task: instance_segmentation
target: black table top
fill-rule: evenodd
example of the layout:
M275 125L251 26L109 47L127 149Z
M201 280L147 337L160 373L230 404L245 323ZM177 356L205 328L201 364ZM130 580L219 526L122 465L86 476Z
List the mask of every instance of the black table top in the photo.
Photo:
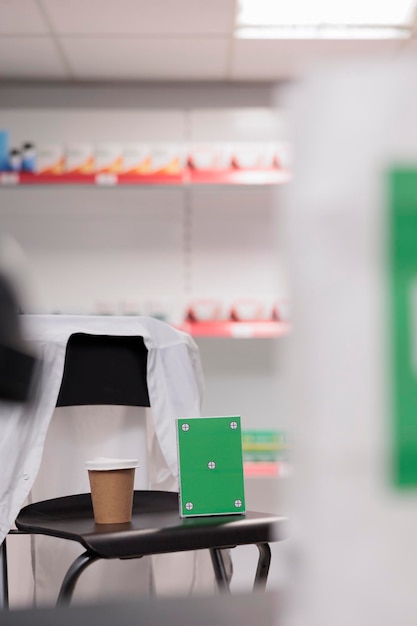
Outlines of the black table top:
M105 558L117 558L199 549L232 547L237 545L263 543L282 540L287 536L287 519L276 515L248 511L245 515L230 515L197 517L181 519L179 515L178 494L173 492L151 491L135 491L134 498L132 521L125 524L96 525L94 521L90 494L84 494L40 502L26 507L21 511L16 521L17 527L21 530L65 538L76 541Z

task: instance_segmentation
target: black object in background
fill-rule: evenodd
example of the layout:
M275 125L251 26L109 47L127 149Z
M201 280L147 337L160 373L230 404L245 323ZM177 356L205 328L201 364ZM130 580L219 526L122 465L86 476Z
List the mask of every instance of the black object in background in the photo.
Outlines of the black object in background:
M99 405L150 406L146 377L147 373L147 349L141 336L123 336L93 335L81 333L75 333L70 338L67 345L63 376L56 406Z
M26 402L30 397L33 386L34 374L37 362L36 358L28 351L21 334L19 314L19 303L10 282L0 274L0 400Z

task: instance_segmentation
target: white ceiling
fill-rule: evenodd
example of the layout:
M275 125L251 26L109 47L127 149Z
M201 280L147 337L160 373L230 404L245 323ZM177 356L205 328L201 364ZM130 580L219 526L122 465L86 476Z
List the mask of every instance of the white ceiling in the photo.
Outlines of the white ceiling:
M233 38L234 20L237 0L0 0L0 79L63 80L174 80L257 81L289 79L296 77L312 63L322 58L333 59L359 54L381 54L390 59L416 47L414 41L295 41L239 40Z

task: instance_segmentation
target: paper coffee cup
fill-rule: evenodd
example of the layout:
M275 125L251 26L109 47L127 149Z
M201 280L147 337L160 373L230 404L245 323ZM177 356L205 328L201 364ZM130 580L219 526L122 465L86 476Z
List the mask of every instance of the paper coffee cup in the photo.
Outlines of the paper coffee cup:
M100 457L86 462L90 483L94 517L96 524L110 524L131 522L132 513L135 470L139 462L135 459L119 459Z

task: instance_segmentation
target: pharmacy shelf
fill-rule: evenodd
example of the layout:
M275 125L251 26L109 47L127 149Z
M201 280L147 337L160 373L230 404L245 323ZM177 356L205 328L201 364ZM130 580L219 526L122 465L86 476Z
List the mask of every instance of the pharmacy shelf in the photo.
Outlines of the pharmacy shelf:
M188 175L189 182L196 185L207 184L225 184L254 185L281 184L290 181L290 174L287 170L275 168L267 169L240 170L234 169L219 171L189 170Z
M291 474L291 468L288 462L280 461L258 462L252 462L244 461L244 474L246 478L269 478L286 477Z
M207 170L196 170L186 169L176 174L157 173L153 174L142 174L138 175L130 174L101 173L95 174L36 174L12 172L0 172L0 186L14 187L39 185L98 186L116 187L121 186L172 185L266 185L286 183L290 178L289 172L281 169L251 170L236 170L232 169L223 171Z
M205 321L201 322L184 322L179 328L194 337L244 338L273 338L287 335L290 329L290 325L286 322L272 321L257 321L243 322L221 321Z
M14 173L4 172L0 174L0 185L11 187L16 186L36 186L40 185L53 186L65 185L70 186L104 186L139 185L182 185L184 181L182 174L175 174L129 175L119 175L110 173L92 174L44 174Z

